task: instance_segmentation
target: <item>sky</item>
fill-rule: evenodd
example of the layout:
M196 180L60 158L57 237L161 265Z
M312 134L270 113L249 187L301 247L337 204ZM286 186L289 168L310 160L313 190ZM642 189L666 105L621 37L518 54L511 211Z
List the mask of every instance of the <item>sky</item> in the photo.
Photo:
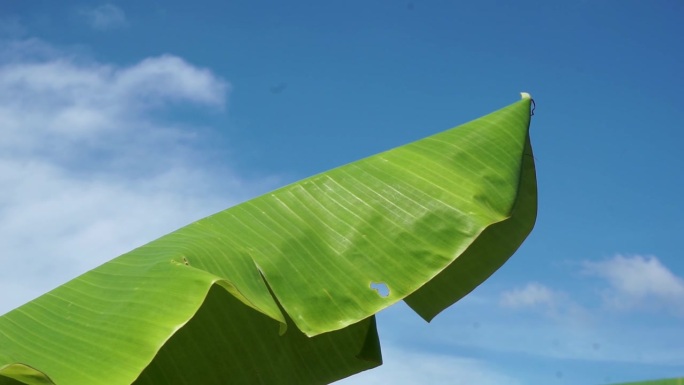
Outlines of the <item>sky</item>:
M684 258L678 246L684 235L684 70L684 4L680 1L573 1L463 2L431 0L322 2L318 1L39 1L4 0L0 5L0 264L0 313L6 312L104 262L193 221L294 181L456 126L517 101L521 91L530 92L537 105L530 129L538 173L539 213L535 229L517 253L485 283L427 325L402 302L378 314L378 324L385 364L336 384L598 384L684 376Z

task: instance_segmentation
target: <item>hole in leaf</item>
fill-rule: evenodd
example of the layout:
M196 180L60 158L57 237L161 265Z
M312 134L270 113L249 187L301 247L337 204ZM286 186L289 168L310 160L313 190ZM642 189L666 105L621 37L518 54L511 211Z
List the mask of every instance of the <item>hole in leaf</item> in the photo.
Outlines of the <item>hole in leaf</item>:
M389 288L385 283L381 282L371 282L370 284L370 288L374 290L382 297L386 297L388 296L390 292Z

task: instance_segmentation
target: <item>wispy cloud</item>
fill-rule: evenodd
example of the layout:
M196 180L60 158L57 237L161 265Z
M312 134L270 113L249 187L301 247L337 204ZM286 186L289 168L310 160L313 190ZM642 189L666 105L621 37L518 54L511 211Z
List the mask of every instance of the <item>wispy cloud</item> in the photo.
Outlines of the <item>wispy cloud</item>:
M188 147L182 141L192 141L193 132L178 124L162 123L154 118L159 112L182 103L222 108L229 85L205 69L195 67L180 58L168 55L148 58L128 68L96 63L80 63L77 58L52 54L47 59L42 56L43 49L39 48L42 57L34 58L25 53L15 55L18 59L0 64L0 120L2 124L3 140L0 145L3 154L14 160L23 157L38 158L64 166L68 163L78 163L83 156L110 167L123 167L132 162L138 163L135 169L139 172L156 166L166 168ZM156 156L156 151L143 150L152 140L157 148L161 144L175 147L175 155L149 162L142 158ZM33 45L19 47L34 50Z
M526 309L536 311L546 316L557 320L567 324L582 324L587 322L591 317L589 312L582 306L576 302L567 294L561 291L555 290L537 282L529 282L524 287L516 288L502 292L499 297L499 305L503 308L518 310Z
M547 287L541 284L532 281L522 288L518 288L503 292L500 297L500 305L511 308L525 308L542 306L549 307L555 306L559 298L559 294Z
M416 340L423 338L439 344L450 343L454 346L471 347L510 354L519 353L555 360L582 360L586 361L681 366L684 334L681 327L683 280L654 257L618 255L610 259L601 261L586 261L581 264L582 275L573 275L577 281L558 281L557 285L565 284L568 291L538 282L531 282L500 292L498 296L498 306L492 306L493 302L463 300L458 311L446 311L441 320L437 319L431 326L440 329L435 332L438 337L429 337L426 332L414 333L409 338ZM641 310L657 310L662 312L656 318L651 314L636 314ZM597 288L604 294L602 298L591 288ZM592 283L590 277L600 278Z
M126 15L122 9L110 3L106 3L101 5L89 8L83 8L78 11L79 15L81 15L92 28L99 30L109 30L123 27L127 25Z
M383 344L383 357L384 365L334 383L338 385L386 385L444 384L463 385L475 384L482 385L498 385L503 384L514 385L522 383L508 375L499 371L491 365L479 360L452 355L440 354L413 349L409 350L387 344Z
M598 262L587 261L583 263L584 272L589 275L597 276L606 280L609 286L604 292L604 299L607 306L614 309L626 310L639 308L644 309L667 308L680 315L684 314L684 280L675 274L665 266L654 256L642 256L638 255L630 256L617 255L610 259Z
M62 51L38 40L1 43L0 76L0 175L0 263L5 267L0 272L0 314L107 260L203 216L227 207L263 188L260 181L245 181L227 167L211 165L206 155L208 139L203 137L195 124L179 122L167 117L181 102L185 109L200 107L220 112L225 103L229 84L208 70L193 65L178 57L169 55L147 58L130 66L101 63ZM202 118L199 109L196 122L201 125Z

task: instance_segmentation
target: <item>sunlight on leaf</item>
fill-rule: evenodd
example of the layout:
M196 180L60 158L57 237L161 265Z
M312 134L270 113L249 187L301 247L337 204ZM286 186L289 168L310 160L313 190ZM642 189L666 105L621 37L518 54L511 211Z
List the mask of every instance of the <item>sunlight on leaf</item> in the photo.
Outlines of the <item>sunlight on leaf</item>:
M531 97L523 94L523 99L502 109L458 127L294 183L198 221L125 254L0 317L0 379L31 384L94 384L218 384L231 383L286 384L328 383L382 364L374 314L403 299L427 321L481 284L513 254L531 231L536 218L536 178L529 132Z

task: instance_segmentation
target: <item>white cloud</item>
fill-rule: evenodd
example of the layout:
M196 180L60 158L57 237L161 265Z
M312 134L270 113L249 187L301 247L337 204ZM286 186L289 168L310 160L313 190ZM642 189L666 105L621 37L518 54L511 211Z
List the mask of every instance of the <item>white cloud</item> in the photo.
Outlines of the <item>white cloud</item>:
M482 385L499 385L503 384L514 385L522 383L499 371L491 365L479 360L450 355L421 351L417 349L409 350L383 343L383 365L377 368L369 370L336 382L335 385L383 385L387 384L398 385L433 384L442 384L465 385L475 384Z
M581 305L574 301L569 295L564 292L552 289L542 284L535 282L530 282L521 288L517 288L502 292L499 297L499 306L504 309L521 310L530 310L541 314L548 318L553 319L556 323L576 326L585 324L590 321L592 317L589 311Z
M524 288L515 289L503 292L500 297L500 306L512 308L519 308L543 306L554 306L558 299L558 294L544 285L534 282L532 282L527 284Z
M584 262L583 267L586 274L597 276L606 280L610 286L604 293L604 299L609 307L624 310L636 308L655 308L666 307L678 314L684 314L684 280L676 275L665 266L654 256L627 256L617 255L611 259L599 262Z
M228 85L205 69L194 67L180 58L168 55L148 58L135 65L124 68L96 63L83 64L68 56L34 59L25 53L13 55L21 59L0 65L0 122L3 132L3 140L0 144L3 153L15 156L26 154L66 158L74 155L71 146L78 146L79 151L101 151L105 147L111 147L114 141L130 145L132 139L140 142L149 139L171 142L189 138L184 129L167 124L162 131L152 119L152 112L180 102L221 107L224 103ZM29 51L47 51L42 48L29 47Z
M205 156L207 140L193 124L170 123L164 117L181 102L186 109L196 106L222 111L229 85L208 70L196 67L175 56L150 57L128 67L100 63L62 51L37 40L0 44L0 52L5 53L0 60L0 216L0 262L4 267L0 272L0 314L118 255L201 217L227 207L249 196L269 183L243 180L225 166L211 164Z
M99 30L106 30L124 27L127 23L126 15L122 9L110 3L107 3L96 7L80 9L79 14L85 18L89 25L93 28Z

